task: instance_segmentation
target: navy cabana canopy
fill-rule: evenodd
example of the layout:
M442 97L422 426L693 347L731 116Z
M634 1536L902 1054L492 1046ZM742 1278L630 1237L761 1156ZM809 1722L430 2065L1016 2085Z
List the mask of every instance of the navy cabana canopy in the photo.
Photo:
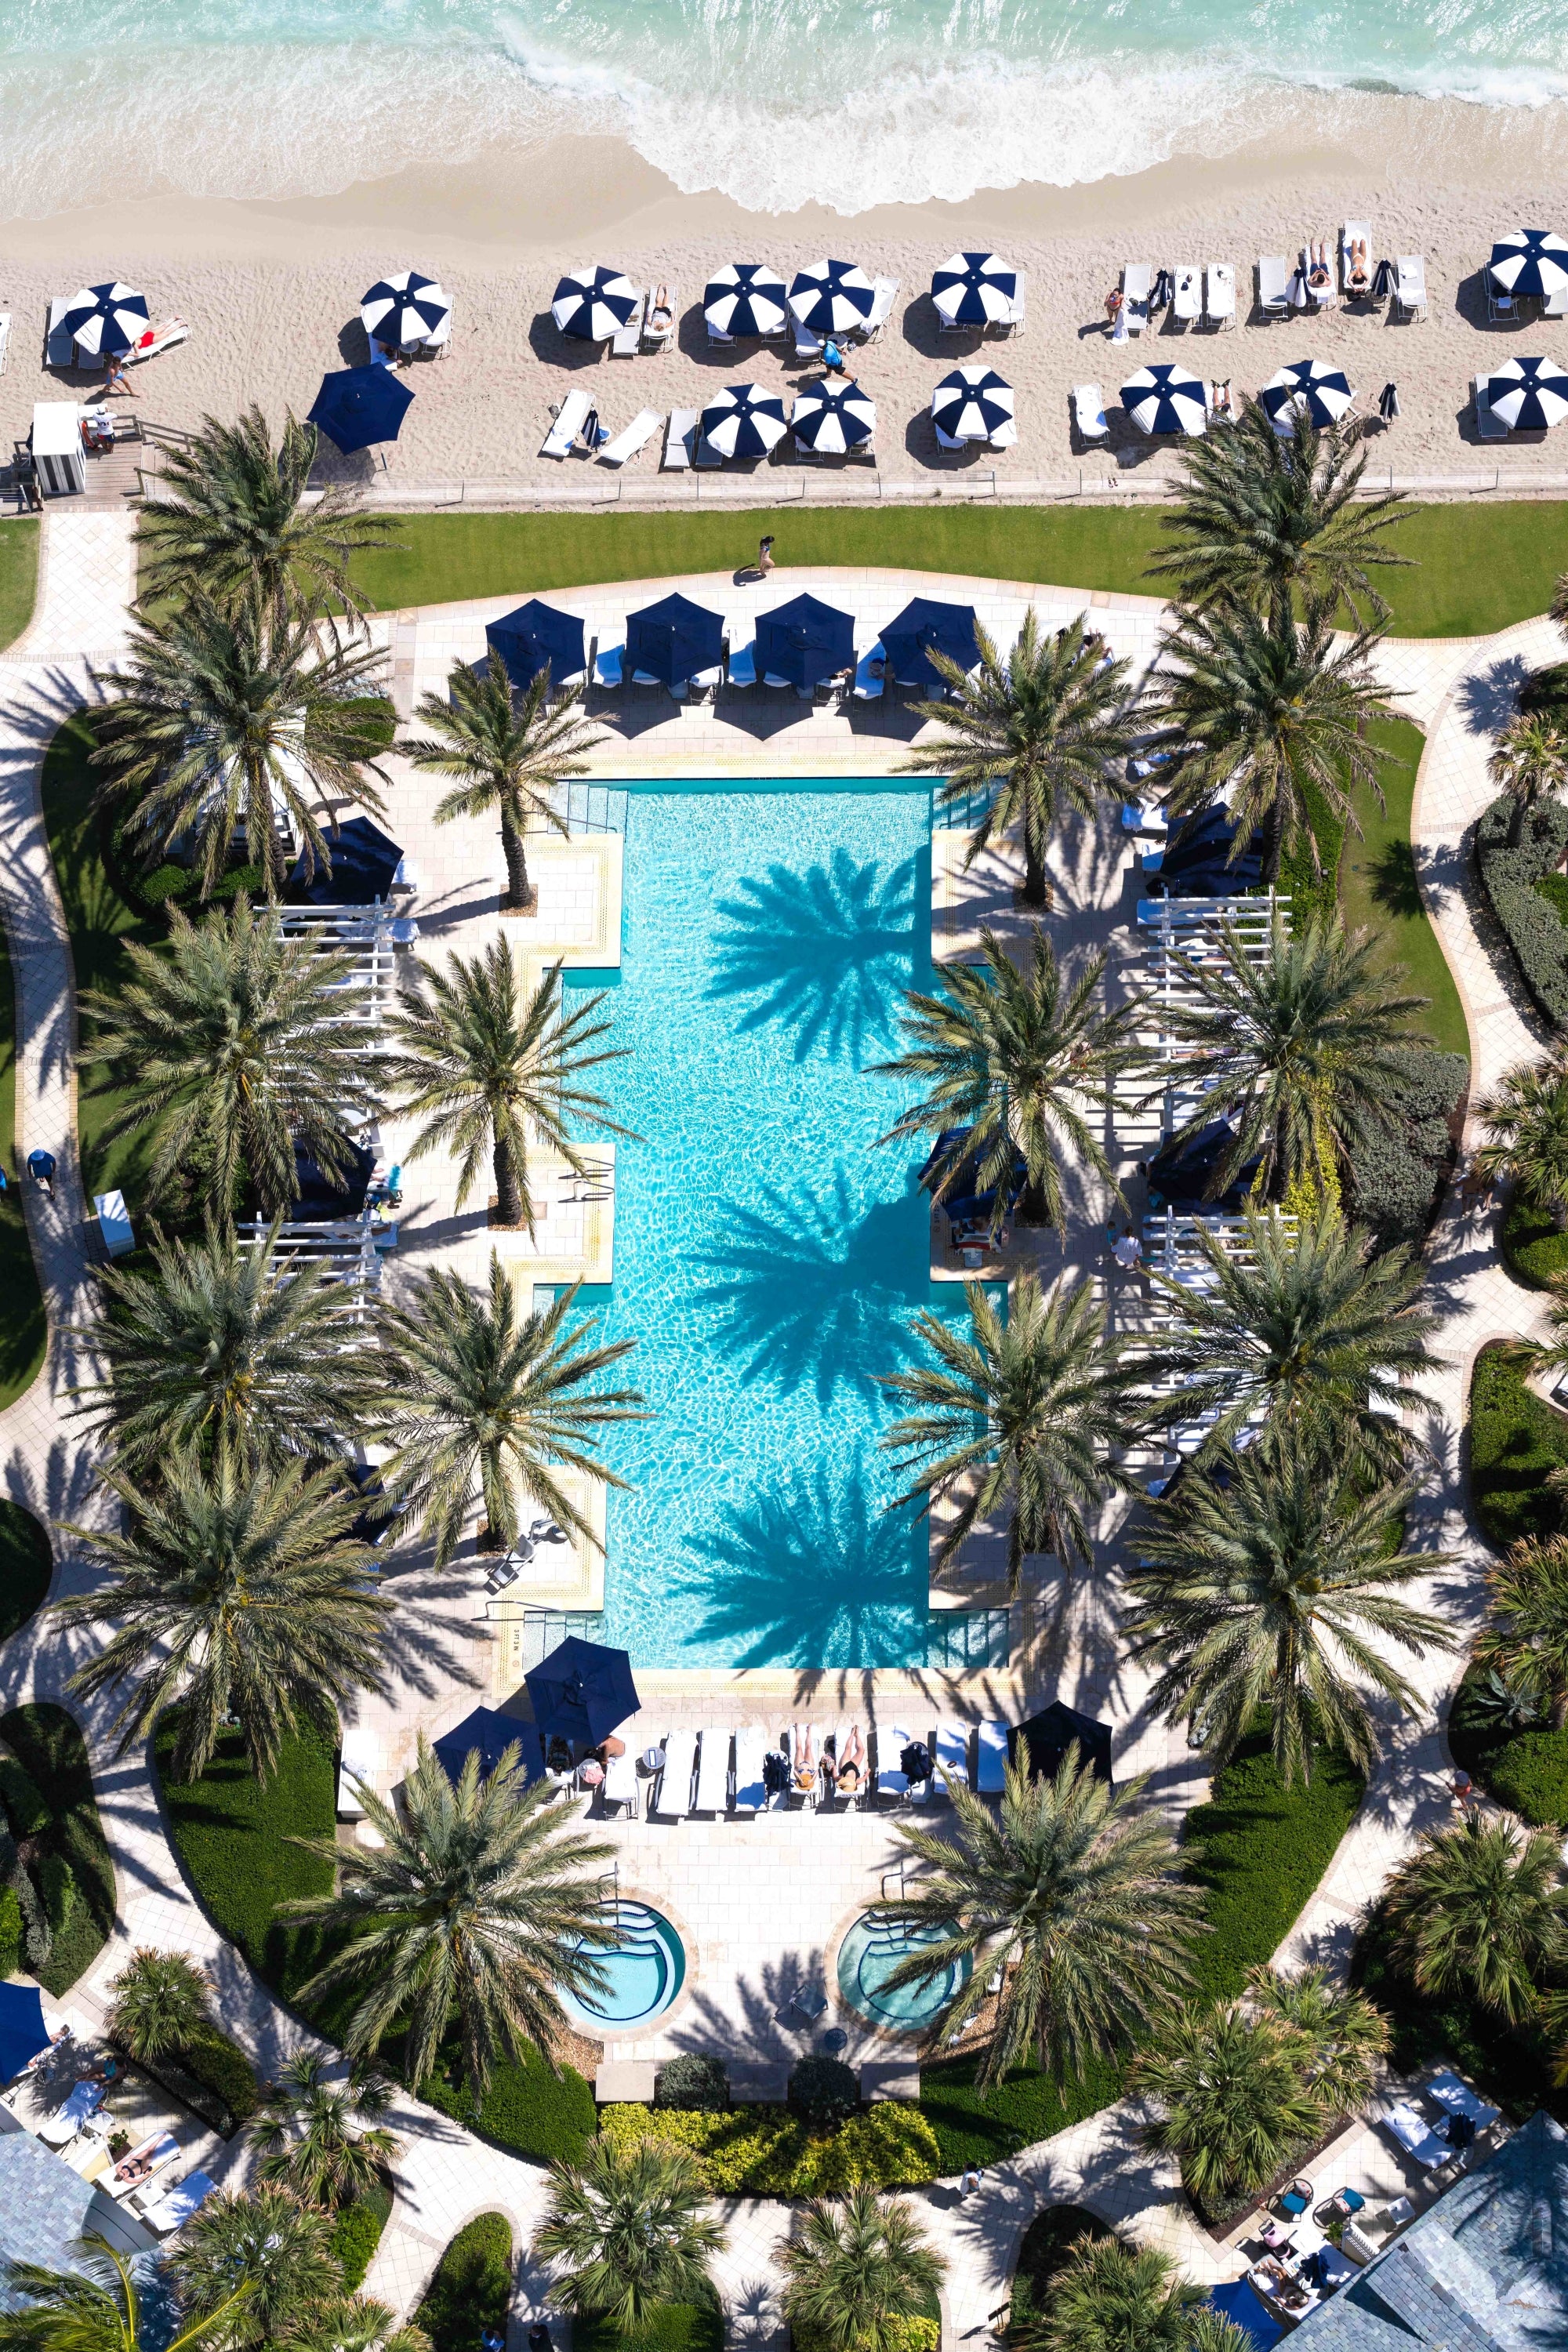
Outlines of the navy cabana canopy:
M1053 1778L1072 1745L1079 1748L1079 1762L1091 1764L1097 1777L1109 1784L1111 1780L1111 1734L1110 1727L1057 1701L1019 1725L1011 1735L1015 1757L1021 1747L1027 1756L1030 1770L1036 1777Z
M308 879L305 876L305 856L298 859L289 876L289 893L297 903L328 906L368 906L385 898L396 877L404 855L402 848L367 816L349 819L340 826L336 839L327 836L331 865L330 873L318 859Z
M627 1652L570 1636L524 1676L542 1739L556 1736L596 1747L640 1706Z
M851 616L805 593L781 606L759 616L756 625L756 667L759 674L782 677L796 687L809 688L850 667L854 662L854 623Z
M625 665L627 671L642 673L670 688L719 665L722 658L723 625L721 617L677 592L627 616Z
M533 598L518 609L486 625L486 640L492 658L500 658L513 687L526 691L540 670L548 668L552 688L583 674L586 667L583 619Z
M926 656L931 649L941 653L967 671L979 661L974 607L916 597L880 633L889 672L897 683L933 689L946 686Z
M374 364L326 373L307 417L344 454L352 454L374 444L396 439L414 393L388 368Z
M481 1775L492 1774L508 1747L521 1740L525 1768L538 1765L538 1745L526 1724L490 1708L477 1707L455 1727L433 1743L434 1752L453 1782L457 1783L469 1752L478 1752Z

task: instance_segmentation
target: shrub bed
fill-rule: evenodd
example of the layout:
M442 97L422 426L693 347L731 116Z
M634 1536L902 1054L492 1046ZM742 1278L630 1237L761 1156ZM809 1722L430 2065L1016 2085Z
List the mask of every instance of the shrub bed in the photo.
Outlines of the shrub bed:
M1502 1227L1502 1247L1505 1262L1514 1277L1527 1287L1544 1288L1568 1271L1568 1231L1561 1230L1551 1212L1533 1207L1515 1194L1510 1199Z
M360 2287L374 2258L392 2209L392 2191L380 2181L343 2207L336 2217L331 2249L342 2268L344 2287L352 2293Z
M748 2106L722 2114L696 2110L651 2109L642 2105L607 2105L599 2113L600 2134L623 2147L651 2140L684 2147L699 2159L706 2184L715 2195L819 2196L860 2185L887 2186L917 2184L937 2178L942 2167L938 2137L921 2107L887 2100L859 2110L833 2130L814 2133L804 2118L781 2106Z
M54 1932L50 1959L37 1972L45 1990L57 1998L63 1996L95 1961L112 1929L115 1915L115 1875L98 1811L87 1748L75 1720L65 1708L47 1701L21 1706L0 1717L0 1737L48 1808L50 1819L33 1840L33 1871Z
M1469 1084L1468 1062L1463 1055L1413 1048L1399 1055L1401 1073L1392 1090L1400 1114L1397 1125L1387 1133L1373 1130L1355 1143L1349 1155L1351 1205L1356 1217L1373 1229L1381 1244L1421 1244L1436 1211L1439 1190L1453 1163L1454 1144L1449 1123Z
M1508 845L1515 804L1505 795L1493 802L1479 821L1476 840L1477 865L1490 908L1512 950L1526 991L1542 1013L1554 1027L1568 1027L1568 931L1554 904L1534 886L1555 870L1568 846L1568 808L1554 803L1542 803L1526 816L1519 845Z
M934 2132L940 2154L939 2178L956 2173L971 2163L982 2166L1000 2162L1100 2111L1121 2095L1122 2067L1110 2061L1090 2061L1082 2076L1059 2084L1032 2063L1013 2072L999 2084L984 2091L978 2082L982 2058L975 2053L922 2067L920 2107Z
M1561 2121L1568 2121L1568 2089L1553 2083L1554 2062L1545 2036L1532 2021L1512 2029L1496 2015L1484 2010L1462 1988L1444 1996L1424 1996L1391 1958L1386 1919L1377 1909L1359 1937L1352 1963L1352 1979L1387 2015L1393 2032L1387 2063L1394 2076L1410 2075L1435 2060L1456 2066L1518 2124L1542 2106Z
M476 2217L448 2242L414 2318L431 2338L434 2352L472 2352L484 2328L490 2327L505 2333L512 2284L512 2245L510 2227L503 2215L492 2212Z
M418 2095L437 2109L510 2153L538 2163L579 2161L595 2128L596 2114L593 2087L574 2069L563 2064L558 2075L542 2056L530 2051L521 2063L501 2062L494 2068L481 2105L460 2080L460 2062L454 2053L446 2054L442 2070L420 2086Z
M1050 2289L1073 2246L1082 2238L1103 2239L1114 2233L1088 2210L1070 2205L1053 2206L1036 2215L1027 2227L1021 2242L1012 2288L1008 2321L1009 2333L1037 2326L1045 2316Z
M0 1890L0 1978L8 1978L17 1973L23 1966L23 1921L20 1905L14 1889L8 1885Z
M1522 1351L1504 1341L1482 1349L1474 1366L1470 1400L1470 1488L1475 1517L1489 1540L1501 1551L1523 1536L1555 1532L1562 1521L1560 1500L1544 1485L1548 1471L1568 1462L1568 1420L1527 1388Z
M714 2305L668 2305L657 2307L635 2332L623 2335L607 2314L574 2314L572 2323L573 2352L723 2352L724 2319L721 2308Z
M880 2340L888 2352L936 2352L941 2341L940 2313L927 2315L912 2315L888 2321L880 2331ZM835 2339L820 2327L792 2326L789 2333L794 2352L836 2352Z
M1568 1825L1568 1731L1555 1730L1543 1722L1524 1726L1508 1720L1491 1702L1492 1687L1489 1675L1472 1664L1456 1693L1447 1725L1449 1744L1457 1763L1489 1794L1534 1826Z
M53 1572L53 1554L47 1531L30 1511L8 1498L0 1498L0 1640L8 1637L28 1622L47 1593Z

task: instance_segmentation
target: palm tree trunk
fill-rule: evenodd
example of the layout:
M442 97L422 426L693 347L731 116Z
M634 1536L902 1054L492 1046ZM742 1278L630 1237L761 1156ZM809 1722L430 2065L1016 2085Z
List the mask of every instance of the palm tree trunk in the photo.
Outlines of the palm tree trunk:
M510 912L531 912L536 903L536 894L531 883L527 867L523 833L510 804L503 801L500 811L503 851L508 873L508 889L500 904Z
M1033 826L1026 820L1023 830L1026 862L1026 877L1021 903L1030 908L1044 911L1050 904L1048 880Z
M1264 823L1261 880L1271 887L1278 881L1281 864L1284 843L1284 830L1281 812L1277 799L1270 807Z
M1288 1185L1287 1164L1287 1124L1285 1113L1282 1109L1277 1116L1272 1156L1267 1190L1269 1201L1277 1206L1283 1201Z
M498 1199L497 1213L498 1222L503 1225L518 1225L523 1222L523 1200L517 1170L510 1144L499 1136L494 1143L493 1160Z
M1516 849L1521 842L1527 803L1523 796L1517 793L1512 795L1512 803L1509 829L1508 846Z

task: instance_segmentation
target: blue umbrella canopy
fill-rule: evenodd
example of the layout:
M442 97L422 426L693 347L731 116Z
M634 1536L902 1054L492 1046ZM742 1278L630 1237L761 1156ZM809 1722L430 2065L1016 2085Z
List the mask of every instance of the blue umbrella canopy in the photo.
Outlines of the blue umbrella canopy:
M1270 417L1278 419L1288 411L1306 415L1320 430L1335 424L1351 405L1354 394L1342 370L1324 362L1303 361L1283 366L1260 392L1260 404Z
M477 1707L462 1722L433 1743L434 1754L455 1784L470 1752L478 1752L480 1772L488 1777L495 1769L507 1748L521 1739L524 1744L524 1758L528 1759L527 1726L491 1708Z
M1011 320L1017 285L1016 271L993 253L965 251L952 254L932 275L931 292L935 306L948 324L981 327Z
M1552 231L1520 228L1508 231L1494 243L1488 268L1494 281L1510 294L1545 297L1568 285L1568 240Z
M787 430L783 397L756 383L725 386L700 412L699 434L725 457L746 458L767 455Z
M802 593L784 605L759 616L756 625L756 664L760 673L787 678L791 684L805 688L843 672L854 663L853 618L808 593Z
M733 337L774 335L786 324L786 296L784 279L763 264L725 264L707 284L704 296L704 316L718 333Z
M13 2080L37 2053L48 2046L50 2037L44 2023L40 1993L37 1986L21 1986L0 1979L0 2082Z
M627 616L626 666L629 671L639 671L668 686L674 686L718 665L722 657L722 618L677 592Z
M331 906L368 906L388 895L404 856L403 849L368 817L350 818L341 826L336 839L327 836L331 863L330 873L317 859L308 874L306 854L302 854L289 876L292 896L300 903Z
M967 671L979 660L974 607L915 597L880 634L889 674L898 682L935 688L946 685L926 657L931 649L943 654Z
M83 350L99 356L119 355L131 349L150 324L146 296L120 281L110 281L79 289L59 324Z
M486 640L492 657L500 659L513 686L526 690L541 669L549 668L552 687L585 671L584 625L580 616L563 613L536 598L486 626Z
M876 417L875 404L852 378L837 382L816 377L802 386L795 401L792 424L796 441L823 453L844 454L868 442L874 433Z
M596 1747L640 1706L627 1652L570 1636L524 1676L542 1738L559 1736Z
M840 334L853 331L868 318L877 299L873 283L857 265L839 259L823 258L796 272L789 289L788 306L801 324L814 334Z
M1522 357L1507 361L1487 379L1491 411L1511 430L1544 430L1563 421L1568 415L1568 374L1556 360Z
M352 454L374 444L397 438L405 415L415 395L390 369L374 364L326 373L307 417L344 454Z

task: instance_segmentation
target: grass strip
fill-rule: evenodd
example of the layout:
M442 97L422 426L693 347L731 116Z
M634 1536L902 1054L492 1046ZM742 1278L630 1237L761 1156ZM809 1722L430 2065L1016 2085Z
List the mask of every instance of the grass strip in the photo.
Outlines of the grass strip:
M1352 829L1345 834L1340 867L1340 898L1346 928L1368 929L1373 938L1378 968L1402 967L1411 992L1429 1000L1417 1020L1440 1050L1469 1057L1468 1030L1458 992L1419 891L1410 829L1415 776L1425 745L1422 730L1404 719L1374 727L1371 737L1394 755L1380 772L1385 806L1380 810L1375 796L1363 787L1352 803L1362 828L1359 839Z
M0 648L11 646L28 625L35 609L40 535L39 522L36 517L0 520Z

